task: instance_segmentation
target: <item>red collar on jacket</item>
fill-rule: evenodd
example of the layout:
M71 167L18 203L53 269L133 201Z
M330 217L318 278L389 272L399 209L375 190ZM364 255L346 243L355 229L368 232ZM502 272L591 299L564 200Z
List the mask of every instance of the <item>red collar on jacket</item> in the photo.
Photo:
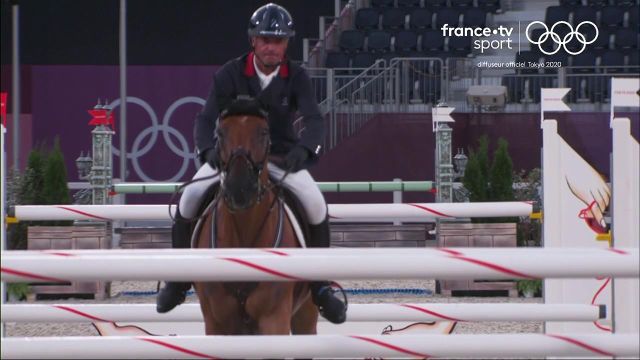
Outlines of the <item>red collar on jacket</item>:
M254 53L250 52L247 57L245 65L244 73L247 77L251 77L256 76L256 73L254 65ZM283 78L288 77L289 71L288 62L285 58L281 64L279 70L279 76Z

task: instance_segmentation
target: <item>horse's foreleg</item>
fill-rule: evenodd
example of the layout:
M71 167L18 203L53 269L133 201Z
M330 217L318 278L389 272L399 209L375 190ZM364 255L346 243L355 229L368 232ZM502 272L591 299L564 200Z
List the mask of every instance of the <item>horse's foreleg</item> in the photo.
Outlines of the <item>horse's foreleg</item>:
M293 316L291 320L291 330L293 335L298 334L302 335L309 334L317 334L318 311L316 306L313 302L310 295L306 300L300 307Z

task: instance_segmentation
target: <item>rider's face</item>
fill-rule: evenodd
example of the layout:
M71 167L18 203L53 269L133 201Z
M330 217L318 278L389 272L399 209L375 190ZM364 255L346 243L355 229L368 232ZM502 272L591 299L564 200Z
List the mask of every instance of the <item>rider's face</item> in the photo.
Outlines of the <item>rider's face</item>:
M283 61L288 44L288 38L267 37L260 36L251 38L255 54L263 65L267 67L274 67L279 65L281 61Z

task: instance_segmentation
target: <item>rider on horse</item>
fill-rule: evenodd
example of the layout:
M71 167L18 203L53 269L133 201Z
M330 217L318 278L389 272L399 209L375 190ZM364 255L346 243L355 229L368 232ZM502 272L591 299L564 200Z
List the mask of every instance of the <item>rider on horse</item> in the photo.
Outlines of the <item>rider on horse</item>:
M292 18L287 10L278 5L271 3L261 7L254 12L249 23L248 34L253 51L227 63L215 74L213 85L203 111L198 114L195 126L195 135L199 158L203 164L196 174L194 179L216 174L219 167L219 155L215 130L220 111L238 97L252 97L257 99L267 108L271 140L271 154L284 156L284 169L270 163L270 175L279 180L289 171L282 184L299 199L310 226L310 238L307 243L311 247L330 247L330 235L327 206L322 194L306 168L317 161L325 133L324 122L313 94L309 77L304 69L285 58L288 42L295 34ZM196 216L208 189L219 180L217 176L211 179L192 183L185 188L180 201L179 212L172 227L172 247L177 248L190 248L190 223L184 219L192 219ZM312 298L322 316L334 323L343 323L346 318L346 306L335 294L328 281L310 283ZM184 301L186 293L191 287L190 283L168 282L157 296L157 312L166 313ZM303 115L304 129L298 139L292 127L297 110Z

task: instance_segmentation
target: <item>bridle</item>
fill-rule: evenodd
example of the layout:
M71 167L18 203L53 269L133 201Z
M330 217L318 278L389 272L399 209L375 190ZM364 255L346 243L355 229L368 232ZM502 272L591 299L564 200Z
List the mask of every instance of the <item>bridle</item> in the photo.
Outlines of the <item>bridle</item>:
M226 191L225 184L225 179L231 168L237 161L243 161L251 170L251 180L257 182L259 187L257 196L248 207L252 207L261 202L264 195L270 187L268 178L264 183L261 177L262 172L267 164L271 142L270 138L268 138L263 149L264 156L260 161L255 161L250 151L242 147L237 147L232 150L228 160L223 160L220 151L222 147L222 138L218 136L219 145L217 148L221 171L220 193L223 197L226 203L229 204L228 192ZM267 123L267 133L269 133L269 128ZM266 117L262 119L266 121Z

